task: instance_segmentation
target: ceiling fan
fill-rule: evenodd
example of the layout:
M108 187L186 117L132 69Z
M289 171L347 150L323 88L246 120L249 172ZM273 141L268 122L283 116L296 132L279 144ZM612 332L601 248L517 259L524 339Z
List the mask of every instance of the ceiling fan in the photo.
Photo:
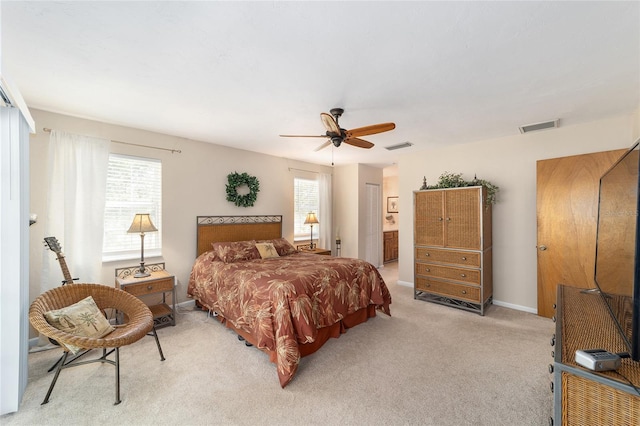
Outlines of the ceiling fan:
M372 148L374 144L358 137L375 134L392 130L396 127L394 123L383 123L347 130L340 127L338 122L339 118L344 113L344 109L340 108L334 108L330 110L330 114L324 113L320 114L322 122L327 132L323 135L279 135L282 137L321 137L329 139L314 151L318 151L332 144L338 148L343 142L353 146L368 149Z

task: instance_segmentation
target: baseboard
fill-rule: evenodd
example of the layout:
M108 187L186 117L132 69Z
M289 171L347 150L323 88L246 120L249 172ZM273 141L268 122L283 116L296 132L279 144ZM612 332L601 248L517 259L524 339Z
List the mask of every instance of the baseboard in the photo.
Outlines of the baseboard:
M525 312L531 313L537 315L537 309L515 304L504 302L494 299L493 302L494 305ZM403 286L413 288L414 286L413 282L409 282L397 280L397 284Z
M179 308L191 308L195 306L195 300L188 300L177 304L176 306Z
M526 312L534 314L538 315L537 314L537 309L524 306L520 305L513 304L496 300L494 298L493 303L495 305L500 306L512 309Z

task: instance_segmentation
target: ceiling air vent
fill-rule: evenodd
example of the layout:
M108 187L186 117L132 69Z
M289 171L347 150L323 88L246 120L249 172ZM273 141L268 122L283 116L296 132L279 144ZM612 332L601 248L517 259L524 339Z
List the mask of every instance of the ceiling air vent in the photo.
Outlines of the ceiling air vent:
M554 120L545 122L520 126L519 129L522 134L551 128L557 128L559 125L559 119Z
M409 147L413 145L411 142L404 142L399 144L385 147L385 149L390 150L390 151L393 150L401 149Z

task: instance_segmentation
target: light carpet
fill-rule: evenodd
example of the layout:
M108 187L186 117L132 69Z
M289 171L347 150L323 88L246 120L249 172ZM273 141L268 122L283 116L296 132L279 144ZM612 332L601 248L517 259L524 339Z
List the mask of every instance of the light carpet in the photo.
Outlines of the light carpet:
M163 328L157 331L167 360L161 363L153 337L147 337L121 350L121 405L114 406L114 368L106 364L91 364L63 370L48 404L40 406L53 375L46 370L60 357L61 349L29 354L29 383L19 411L0 417L2 425L85 425L98 424L143 425L523 425L546 425L552 413L551 377L547 367L552 361L549 342L554 330L553 321L535 315L491 305L484 316L461 310L413 299L413 289L397 285L397 265L387 265L381 272L392 294L391 317L382 314L330 341L315 354L302 359L297 375L285 389L280 388L275 367L264 353L239 342L235 334L201 311L180 309L176 326Z

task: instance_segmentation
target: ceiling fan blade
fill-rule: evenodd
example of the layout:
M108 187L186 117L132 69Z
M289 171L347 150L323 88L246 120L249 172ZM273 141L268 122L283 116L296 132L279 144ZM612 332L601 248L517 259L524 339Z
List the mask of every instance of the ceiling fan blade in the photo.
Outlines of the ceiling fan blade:
M327 141L315 149L314 152L317 152L323 149L331 144L331 140L327 140Z
M321 120L328 132L331 132L340 135L341 133L339 126L331 115L326 113L321 113Z
M328 136L324 135L278 135L281 137L289 137L306 138L325 138Z
M368 149L373 148L374 144L365 140L357 138L345 138L343 142L351 145L356 147Z
M347 133L347 138L352 137L364 136L369 135L380 133L388 131L395 129L395 123L381 123L378 124L347 130L346 135Z

